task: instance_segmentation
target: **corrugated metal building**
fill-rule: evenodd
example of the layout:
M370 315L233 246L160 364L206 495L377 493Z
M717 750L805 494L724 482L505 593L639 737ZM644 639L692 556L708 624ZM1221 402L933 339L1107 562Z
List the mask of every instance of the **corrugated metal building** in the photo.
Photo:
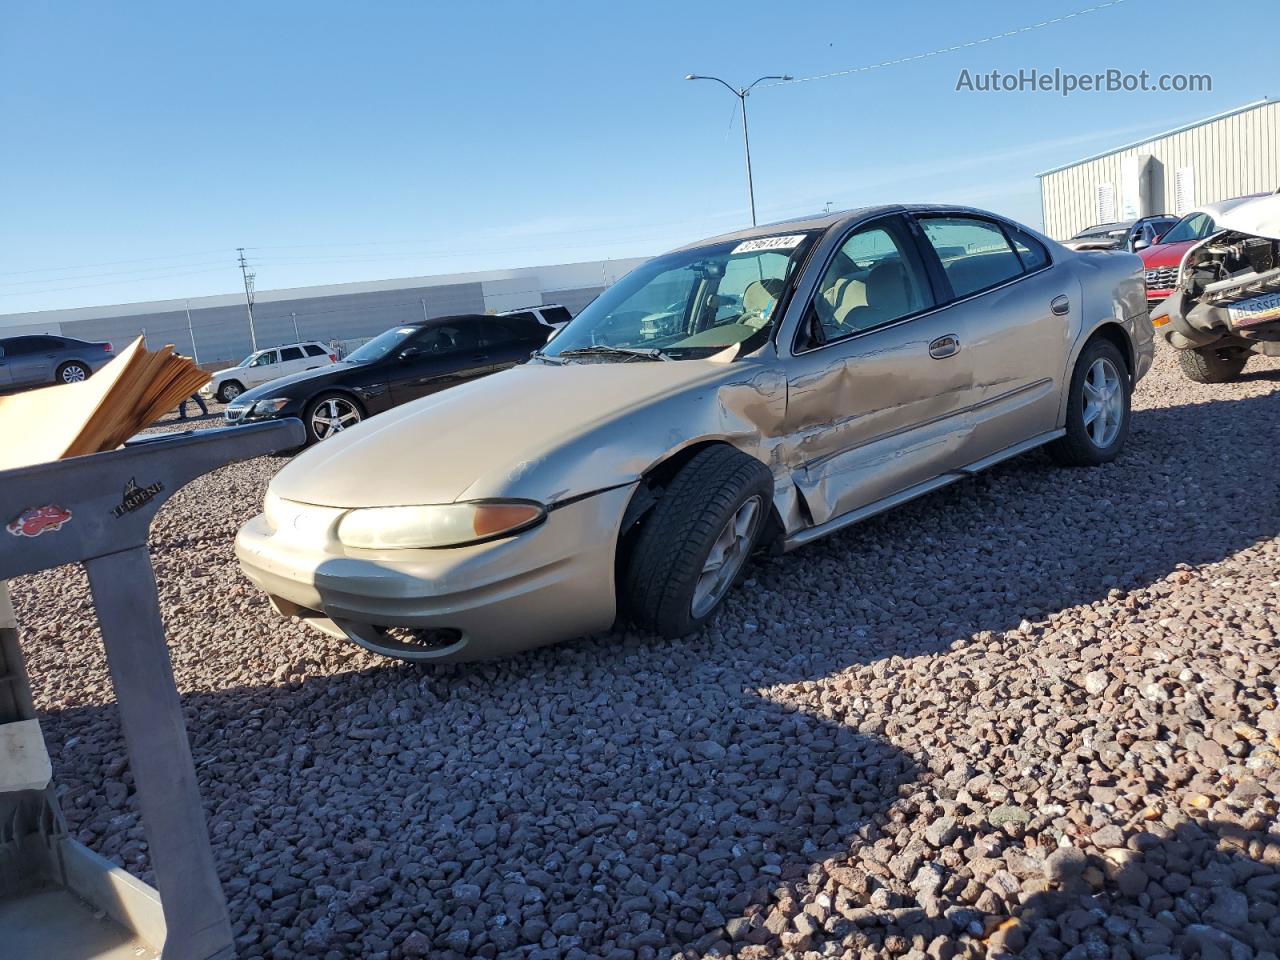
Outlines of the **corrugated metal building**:
M258 292L255 299L254 324L258 348L299 340L342 341L366 339L400 323L448 314L497 312L526 306L559 303L576 313L606 287L643 261L643 257L626 259L341 284ZM171 342L180 353L195 356L206 369L238 361L251 351L251 338L243 293L196 298L0 315L0 337L31 333L59 334L89 340L110 340L119 347L141 333L152 348Z
M1040 173L1044 233L1058 240L1067 239L1090 225L1163 213L1182 215L1205 204L1254 193L1273 192L1280 188L1280 101L1263 99L1161 134Z

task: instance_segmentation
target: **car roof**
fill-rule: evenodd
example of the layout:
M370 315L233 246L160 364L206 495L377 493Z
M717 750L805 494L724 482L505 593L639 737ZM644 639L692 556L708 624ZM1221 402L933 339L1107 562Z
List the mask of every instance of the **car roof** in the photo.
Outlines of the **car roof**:
M1008 218L977 208L962 205L909 203L874 205L795 218L737 230L683 245L666 252L673 253L715 244L772 236L789 231L809 231L839 228L867 219L893 213L947 213L976 215L982 217L990 217L1010 223L1017 223Z

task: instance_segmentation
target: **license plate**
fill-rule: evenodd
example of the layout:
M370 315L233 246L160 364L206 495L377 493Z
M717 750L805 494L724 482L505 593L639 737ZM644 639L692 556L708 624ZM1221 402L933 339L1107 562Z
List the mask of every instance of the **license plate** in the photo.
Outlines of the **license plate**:
M1227 310L1233 327L1249 327L1280 320L1280 293L1264 295L1230 305Z

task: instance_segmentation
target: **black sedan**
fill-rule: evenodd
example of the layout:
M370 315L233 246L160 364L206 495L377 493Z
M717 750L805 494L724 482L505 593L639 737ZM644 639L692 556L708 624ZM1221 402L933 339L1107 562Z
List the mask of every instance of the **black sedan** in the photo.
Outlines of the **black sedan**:
M261 385L238 396L224 411L228 422L237 423L284 417L300 417L307 428L308 444L320 441L384 410L520 363L545 343L552 330L534 321L519 317L459 315L403 324L380 334L337 363L291 375Z

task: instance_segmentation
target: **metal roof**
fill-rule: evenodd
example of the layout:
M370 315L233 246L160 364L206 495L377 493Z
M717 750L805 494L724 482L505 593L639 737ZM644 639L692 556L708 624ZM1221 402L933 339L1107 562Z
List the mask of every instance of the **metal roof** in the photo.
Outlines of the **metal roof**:
M1264 106L1280 102L1270 97L1263 98L1243 105L1151 136L1046 170L1035 175L1040 178L1086 163L1119 153L1242 113Z

